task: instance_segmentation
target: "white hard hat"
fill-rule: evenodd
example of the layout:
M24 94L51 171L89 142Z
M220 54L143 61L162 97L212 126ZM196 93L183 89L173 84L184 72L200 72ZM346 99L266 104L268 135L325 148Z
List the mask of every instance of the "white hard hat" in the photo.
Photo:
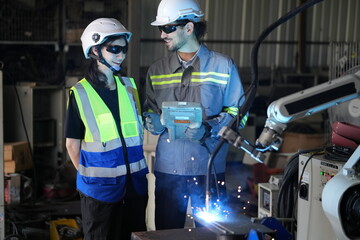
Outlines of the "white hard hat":
M201 21L204 14L201 10L199 4L194 0L162 0L158 7L156 20L150 24L154 26L159 26L166 25L173 22L177 20L182 20L187 19L194 22L198 22Z
M127 30L118 20L111 18L100 18L93 21L87 26L82 34L81 38L83 51L86 59L90 58L89 53L90 47L98 45L105 41L107 37L111 36L124 35L129 43L132 33Z

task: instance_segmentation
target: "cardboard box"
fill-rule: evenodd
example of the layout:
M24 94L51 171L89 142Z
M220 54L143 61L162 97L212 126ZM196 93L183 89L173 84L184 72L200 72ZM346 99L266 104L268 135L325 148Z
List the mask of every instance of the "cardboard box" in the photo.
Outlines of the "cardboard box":
M271 152L267 152L266 154L265 152L266 159L265 157L264 163L268 168L281 169L285 169L286 166L289 160L293 157L295 153L287 153Z
M14 173L16 172L16 165L14 160L9 161L9 160L5 161L4 162L4 172L5 174Z
M33 166L33 164L28 144L27 142L15 142L11 143L5 143L4 146L4 172L7 173L14 173L20 171L31 169Z
M303 150L324 147L326 142L326 135L324 134L303 134L299 133L285 132L283 136L283 141L282 145L279 150L279 152L284 153L294 153L300 151L298 150Z

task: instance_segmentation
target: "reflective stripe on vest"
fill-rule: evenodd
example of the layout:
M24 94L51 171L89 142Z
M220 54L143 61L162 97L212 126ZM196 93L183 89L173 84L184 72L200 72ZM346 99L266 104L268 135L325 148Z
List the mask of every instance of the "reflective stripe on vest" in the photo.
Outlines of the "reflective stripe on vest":
M79 172L82 176L89 177L105 177L114 178L120 176L126 175L126 166L124 165L117 166L116 168L111 168L91 167L87 167L81 166L81 168L79 164ZM130 164L130 172L133 173L138 172L143 169L147 167L145 159Z
M105 143L100 144L97 142L88 142L82 141L81 145L81 149L88 152L105 152L113 150L117 148L122 145L120 138L112 140L111 140ZM133 146L140 145L139 142L139 137L131 137L125 139L127 144L127 146Z

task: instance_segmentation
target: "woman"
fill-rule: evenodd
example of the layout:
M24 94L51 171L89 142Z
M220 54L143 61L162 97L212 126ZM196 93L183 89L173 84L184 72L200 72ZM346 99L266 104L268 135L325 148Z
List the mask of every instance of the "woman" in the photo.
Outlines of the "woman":
M82 224L85 240L120 239L129 239L132 231L146 231L145 214L147 202L147 182L146 175L148 171L143 154L142 143L143 132L137 90L133 79L120 76L119 72L121 64L125 58L131 34L118 20L110 18L101 18L95 20L88 25L81 36L82 46L85 57L91 61L86 77L81 80L71 88L70 92L65 131L67 151L77 171L77 188L80 194L81 200Z

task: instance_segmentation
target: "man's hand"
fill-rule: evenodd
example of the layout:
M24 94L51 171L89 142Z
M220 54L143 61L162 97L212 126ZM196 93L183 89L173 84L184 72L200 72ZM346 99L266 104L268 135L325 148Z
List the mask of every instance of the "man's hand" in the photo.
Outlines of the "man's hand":
M193 125L195 124L190 124L187 129L186 128L185 134L189 140L197 141L201 141L205 135L206 134L207 136L207 130L204 124L197 128Z
M143 115L145 118L145 129L146 129L152 133L152 134L157 135L161 134L165 129L165 127L161 124L160 119L160 114L152 113L148 112L144 112Z

